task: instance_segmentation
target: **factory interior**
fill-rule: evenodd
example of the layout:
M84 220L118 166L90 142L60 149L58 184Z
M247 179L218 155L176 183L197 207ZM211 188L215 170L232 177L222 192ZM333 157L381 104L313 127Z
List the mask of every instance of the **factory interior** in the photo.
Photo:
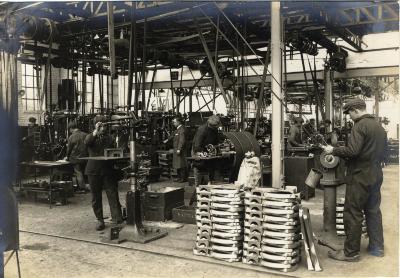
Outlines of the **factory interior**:
M399 277L399 63L399 1L79 1L13 2L0 0L0 251L0 277L97 277L388 277Z

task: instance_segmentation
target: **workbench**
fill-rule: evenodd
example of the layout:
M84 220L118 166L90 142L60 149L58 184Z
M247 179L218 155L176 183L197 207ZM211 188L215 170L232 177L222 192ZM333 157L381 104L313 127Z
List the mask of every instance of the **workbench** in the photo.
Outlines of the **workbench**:
M62 169L71 168L71 163L67 161L34 161L30 162L21 162L20 165L22 167L32 167L34 170L34 182L32 183L24 184L20 179L18 183L20 192L35 192L35 201L36 199L36 193L47 193L50 205L50 209L52 207L53 193L57 192L62 194L62 203L66 205L67 198L65 188L58 186L54 186L52 179L55 168L59 170ZM49 170L50 174L48 186L43 187L38 183L37 178L37 169L44 169Z

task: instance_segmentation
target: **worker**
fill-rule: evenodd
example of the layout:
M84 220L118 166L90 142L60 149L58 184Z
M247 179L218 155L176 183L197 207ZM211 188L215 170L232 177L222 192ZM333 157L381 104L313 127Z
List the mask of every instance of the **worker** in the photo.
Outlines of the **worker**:
M348 101L344 106L343 113L349 114L354 123L348 142L347 146L335 147L328 145L323 148L326 153L347 159L348 164L346 180L346 186L344 214L344 224L346 236L344 245L344 249L333 252L329 252L329 257L342 261L358 261L359 257L363 215L363 210L366 218L367 231L369 238L368 252L372 255L380 257L384 256L384 244L381 209L380 211L381 194L380 191L383 179L381 164L384 160L387 152L387 135L375 117L366 112L366 104L363 100L356 98Z
M40 129L36 122L37 122L36 118L34 117L29 117L28 121L27 136L26 136L22 138L22 143L25 149L24 156L27 161L30 161L34 159L35 153L34 147L36 147L35 144L35 133L41 132L40 131Z
M199 127L196 132L193 140L192 149L192 155L195 156L200 157L202 152L206 152L206 146L211 144L212 145L218 145L218 128L220 125L220 119L217 115L213 115L208 118L207 123ZM200 161L195 161L193 165L195 184L196 186L200 184L205 184L212 180L214 172L211 163L207 163L206 165Z
M92 207L97 220L96 230L100 231L105 228L103 213L102 196L102 190L105 189L109 204L113 224L118 224L122 223L122 216L118 193L118 185L116 177L117 176L112 164L106 161L96 160L88 160L85 171L85 173L88 177L90 187L92 195ZM94 131L86 136L85 141L90 157L97 156L104 156L104 149L107 148L113 147L113 141L110 135L107 134L105 127L102 122L104 121L104 116L96 115L94 119L95 128Z
M173 160L172 164L173 168L177 171L178 179L175 181L182 182L187 182L187 173L186 150L187 150L186 143L186 129L182 123L182 119L179 117L175 117L173 120L173 124L176 130L171 137L164 141L166 144L169 140L173 140Z
M296 117L293 124L290 128L289 130L288 143L288 147L299 147L303 146L302 141L302 131L301 133L303 120L301 117Z
M307 123L303 125L302 130L304 131L304 135L308 137L310 137L316 133L316 124L315 119L310 119Z
M87 135L86 133L81 131L78 127L76 121L71 121L68 125L69 131L71 135L69 137L67 143L67 151L66 155L65 160L70 161L73 166L77 181L77 191L87 191L84 176L84 172L85 160L79 159L87 156L87 149L84 141Z

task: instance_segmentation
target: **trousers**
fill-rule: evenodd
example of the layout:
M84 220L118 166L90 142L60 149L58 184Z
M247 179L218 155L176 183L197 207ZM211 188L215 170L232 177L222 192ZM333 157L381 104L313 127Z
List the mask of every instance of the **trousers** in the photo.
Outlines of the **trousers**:
M346 185L346 190L344 212L343 218L346 237L344 245L344 251L347 256L353 256L359 254L362 231L363 213L365 214L367 229L369 240L369 248L372 249L384 250L384 244L382 220L382 216L380 208L381 198L381 193L380 191L383 180L382 176L374 183L369 185L357 180L353 178L350 183Z
M76 176L78 188L80 189L84 189L85 187L84 171L84 167L85 165L81 163L77 163L73 164L74 171Z
M88 178L92 196L92 206L94 213L96 217L99 221L104 221L103 213L102 194L103 189L105 190L109 204L112 220L118 222L122 221L122 217L121 206L119 201L118 188L118 184L116 180L113 176L103 175L88 175Z

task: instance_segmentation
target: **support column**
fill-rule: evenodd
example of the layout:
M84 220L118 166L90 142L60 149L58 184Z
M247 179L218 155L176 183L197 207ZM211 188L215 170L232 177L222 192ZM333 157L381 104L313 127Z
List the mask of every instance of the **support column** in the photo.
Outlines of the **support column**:
M327 182L321 181L321 185L323 183L324 192L323 213L323 230L328 233L332 235L336 235L336 204L337 190L338 182ZM328 65L324 69L325 110L325 119L330 120L332 124L329 127L328 132L332 132L333 122L333 73ZM332 181L336 180L335 174L336 170L335 168L331 169L327 168L324 174L324 179L328 179L327 176L329 175L333 175ZM332 174L329 173L332 172Z
M282 114L282 105L281 101L282 97L281 83L282 85L281 70L282 59L281 48L281 25L280 2L276 1L277 2L271 2L271 72L271 89L276 94L272 94L272 172L272 187L277 188L283 188L283 143Z

